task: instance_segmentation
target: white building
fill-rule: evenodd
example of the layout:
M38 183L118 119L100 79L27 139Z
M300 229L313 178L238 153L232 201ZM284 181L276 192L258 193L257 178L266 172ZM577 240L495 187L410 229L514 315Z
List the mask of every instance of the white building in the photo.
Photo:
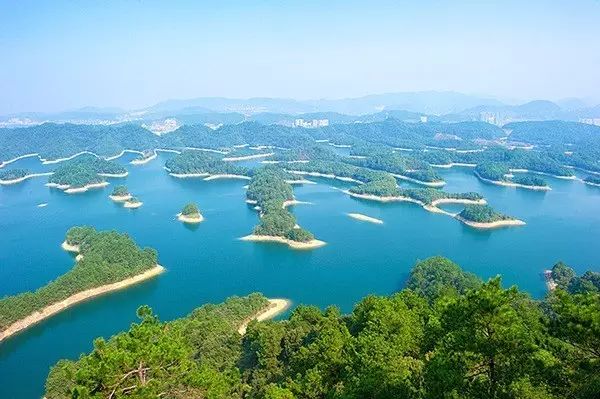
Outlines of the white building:
M329 125L329 120L327 119L320 119L306 120L299 118L301 119L296 119L293 126L295 127L310 128L314 128L325 127Z

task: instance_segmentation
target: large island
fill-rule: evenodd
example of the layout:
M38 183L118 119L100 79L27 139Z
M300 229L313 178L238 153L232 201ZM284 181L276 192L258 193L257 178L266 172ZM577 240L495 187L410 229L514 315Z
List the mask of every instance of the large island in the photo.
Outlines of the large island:
M240 239L250 241L283 243L294 249L312 249L325 245L325 242L315 239L311 233L297 225L295 217L285 208L290 205L295 204L292 187L287 181L289 177L288 173L277 167L263 167L254 174L247 191L247 202L254 205L259 212L260 223L251 234Z
M78 259L73 268L53 281L33 292L27 292L0 299L0 341L78 303L106 293L124 288L156 276L164 270L157 262L157 252L151 248L139 248L129 236L112 231L100 232L91 227L73 227L67 233L63 248L69 251L78 253Z
M488 229L511 226L520 226L525 225L525 222L498 212L488 205L467 205L464 210L455 216L458 220L471 227L482 229Z

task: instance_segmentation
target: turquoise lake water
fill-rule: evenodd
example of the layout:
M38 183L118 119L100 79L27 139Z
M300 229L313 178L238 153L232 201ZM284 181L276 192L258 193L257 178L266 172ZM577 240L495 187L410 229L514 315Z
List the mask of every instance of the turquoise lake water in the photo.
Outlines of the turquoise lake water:
M324 179L313 179L319 184L294 187L296 199L312 203L291 208L301 225L329 244L313 251L294 251L282 245L246 242L236 239L251 232L257 221L257 213L244 203L246 180L183 180L170 177L163 169L168 153L143 166L132 166L127 163L136 156L128 154L117 160L129 169L130 175L123 179L111 179L111 187L72 196L46 187L47 177L35 178L14 186L0 187L0 296L36 289L70 269L75 259L59 247L71 225L86 225L129 233L139 245L155 247L167 272L151 281L83 303L0 343L0 399L40 398L49 367L61 358L75 358L91 349L94 337L107 337L128 327L135 319L135 308L148 303L163 321L183 316L204 303L221 301L230 296L260 291L268 296L290 298L295 304L336 305L347 313L361 297L370 294L387 295L402 288L411 268L417 260L436 255L446 256L483 278L501 274L505 285L515 284L535 297L542 297L546 291L541 272L559 260L565 261L578 271L599 270L600 254L597 249L600 236L600 189L577 182L548 178L553 191L539 192L488 185L477 180L470 169L439 170L448 184L445 189L452 192L475 191L482 193L494 208L528 222L526 226L489 231L474 230L447 216L427 212L417 205L406 203L381 204L350 198L339 190L348 184ZM115 184L124 184L145 203L142 208L129 210L109 200L108 196ZM206 220L199 225L190 228L175 220L175 214L190 200L198 203ZM34 157L14 162L10 167L23 167L38 172L50 170ZM348 212L361 213L384 220L383 226L362 222L347 217ZM444 208L459 211L461 207Z

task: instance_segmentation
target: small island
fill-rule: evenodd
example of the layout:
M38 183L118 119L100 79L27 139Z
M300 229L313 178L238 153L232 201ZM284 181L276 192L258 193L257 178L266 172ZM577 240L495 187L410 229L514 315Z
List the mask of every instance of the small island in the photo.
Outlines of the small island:
M189 203L183 207L182 211L177 215L178 220L185 223L194 224L202 222L204 219L198 207L195 203Z
M133 197L132 195L132 197L125 201L123 205L124 208L135 209L140 207L144 204L136 197Z
M294 216L286 208L290 205L295 204L292 187L287 181L290 177L288 173L277 167L269 166L261 168L254 174L247 191L247 202L255 206L255 209L259 210L260 223L251 234L241 238L246 241L269 242L283 243L294 249L312 249L325 245L325 242L315 239L311 232L299 227Z
M103 294L130 286L156 276L165 270L157 262L157 252L152 248L139 248L128 235L112 231L100 232L91 227L72 227L67 233L65 241L62 246L67 251L78 253L78 259L72 269L60 277L35 291L6 297L0 300L0 341L78 303Z
M376 224L384 224L383 220L371 217L363 214L357 213L348 213L347 215L352 218L360 221L364 221Z
M115 187L112 193L109 197L112 200L116 202L122 202L130 200L132 196L125 185L120 185Z
M525 222L511 217L498 212L488 205L467 205L460 213L455 216L458 220L471 227L482 229L487 229L511 226L520 226L525 225Z
M47 186L60 189L69 194L86 192L90 189L104 187L109 184L105 179L107 177L123 177L127 175L127 170L116 162L106 160L91 154L86 153L67 161L55 170L54 174L50 177Z

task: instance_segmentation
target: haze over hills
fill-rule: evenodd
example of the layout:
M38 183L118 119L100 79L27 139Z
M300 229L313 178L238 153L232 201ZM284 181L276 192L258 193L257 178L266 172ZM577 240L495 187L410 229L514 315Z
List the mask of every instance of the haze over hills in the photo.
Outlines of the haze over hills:
M298 100L286 98L255 97L246 99L239 99L220 97L202 97L191 99L177 99L167 100L142 109L126 110L115 107L88 107L56 113L28 112L13 114L0 117L0 127L24 126L46 122L63 122L103 124L137 121L141 123L159 123L168 119L172 129L184 124L206 124L215 126L240 123L246 121L254 121L264 124L278 124L291 125L299 118L307 120L325 120L329 123L348 123L381 121L389 117L405 121L419 122L424 120L453 122L470 121L483 121L501 126L514 121L561 120L591 123L600 118L600 105L590 106L582 99L572 98L561 100L556 103L548 100L536 100L520 104L507 104L496 99L448 91L425 91L377 94L354 98L336 99Z

